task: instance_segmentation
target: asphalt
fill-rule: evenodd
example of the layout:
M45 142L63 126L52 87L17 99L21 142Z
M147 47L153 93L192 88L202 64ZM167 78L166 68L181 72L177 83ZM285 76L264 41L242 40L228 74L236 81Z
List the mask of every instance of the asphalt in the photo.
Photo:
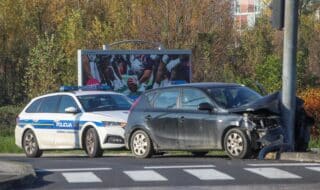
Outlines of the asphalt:
M36 179L36 175L34 170L32 166L29 164L18 162L4 161L0 161L0 190L10 189L14 189L15 186L18 186L30 184Z
M36 174L33 168L30 164L20 162L4 161L0 161L0 190L12 189L16 186L20 186L30 184L32 184L36 178ZM266 159L275 159L292 161L311 162L320 162L320 149L314 149L309 152L284 152L280 154L270 153L266 156ZM3 156L17 156L17 154L0 154L0 159L2 155ZM121 156L125 156L122 152ZM19 156L23 156L21 153Z

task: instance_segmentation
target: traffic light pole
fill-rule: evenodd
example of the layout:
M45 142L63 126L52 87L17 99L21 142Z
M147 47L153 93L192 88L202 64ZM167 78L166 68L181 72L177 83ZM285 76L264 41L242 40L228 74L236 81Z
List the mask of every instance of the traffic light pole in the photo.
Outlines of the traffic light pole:
M284 126L286 133L285 141L290 145L291 152L294 150L294 135L295 119L296 97L296 63L297 41L298 19L298 0L286 0L285 3L284 40L283 58L282 83L282 96L281 98L282 102L281 107L282 123Z

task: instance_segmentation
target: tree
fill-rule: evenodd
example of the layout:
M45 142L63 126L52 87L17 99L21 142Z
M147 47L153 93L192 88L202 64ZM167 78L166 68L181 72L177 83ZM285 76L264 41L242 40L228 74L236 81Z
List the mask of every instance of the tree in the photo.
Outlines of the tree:
M24 77L25 81L24 83L26 91L25 92L30 99L39 95L55 91L63 84L63 76L66 72L64 66L66 62L66 58L64 53L58 44L56 43L54 35L46 35L42 38L38 36L38 41L36 46L31 50L25 75Z

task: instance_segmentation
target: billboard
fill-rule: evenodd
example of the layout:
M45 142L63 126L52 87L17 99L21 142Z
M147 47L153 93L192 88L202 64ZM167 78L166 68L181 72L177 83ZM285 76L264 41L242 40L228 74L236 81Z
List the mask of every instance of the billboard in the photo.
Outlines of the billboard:
M78 50L78 86L91 85L108 85L113 90L132 97L137 96L146 90L161 87L167 86L172 84L187 83L191 82L191 50Z

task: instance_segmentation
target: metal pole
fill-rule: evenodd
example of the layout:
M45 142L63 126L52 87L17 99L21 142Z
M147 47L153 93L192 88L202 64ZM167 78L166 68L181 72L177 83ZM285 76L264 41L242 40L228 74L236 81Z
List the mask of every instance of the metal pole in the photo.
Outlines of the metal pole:
M298 19L298 0L285 0L285 13L284 36L283 63L282 86L282 106L281 104L282 123L284 126L286 132L285 141L290 144L291 151L295 150L294 149L294 133L295 119L296 97L296 61L297 41Z

